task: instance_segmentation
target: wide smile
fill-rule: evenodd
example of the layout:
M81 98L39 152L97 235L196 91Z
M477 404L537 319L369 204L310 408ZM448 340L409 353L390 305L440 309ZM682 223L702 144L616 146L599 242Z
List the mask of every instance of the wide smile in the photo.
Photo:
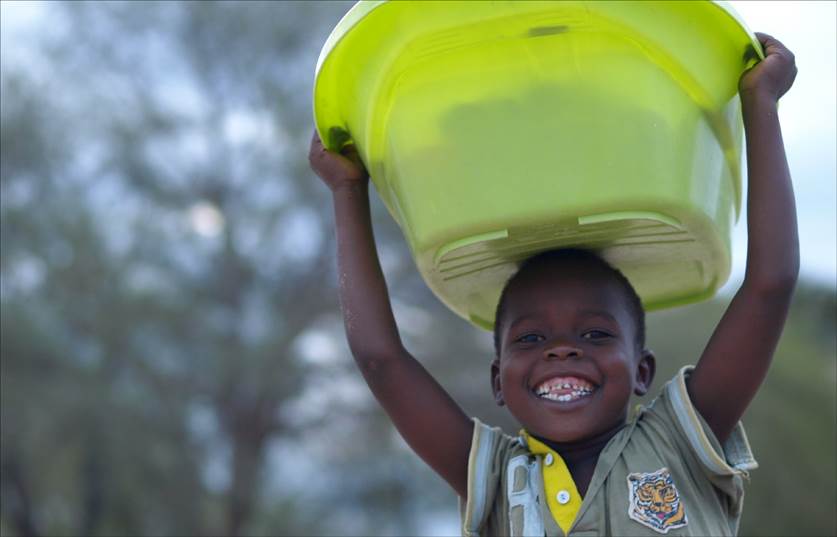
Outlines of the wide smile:
M550 378L540 383L534 387L532 391L535 396L543 400L564 405L589 399L596 391L598 386L587 380L573 376L561 376Z

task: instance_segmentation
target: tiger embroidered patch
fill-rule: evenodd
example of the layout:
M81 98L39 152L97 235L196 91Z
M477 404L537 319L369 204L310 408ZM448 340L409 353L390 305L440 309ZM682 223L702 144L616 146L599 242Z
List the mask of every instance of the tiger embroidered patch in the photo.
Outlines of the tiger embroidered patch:
M629 491L629 505L628 514L630 518L660 533L664 534L673 529L682 527L687 525L687 517L681 499L668 469L664 467L653 473L632 473L627 476Z

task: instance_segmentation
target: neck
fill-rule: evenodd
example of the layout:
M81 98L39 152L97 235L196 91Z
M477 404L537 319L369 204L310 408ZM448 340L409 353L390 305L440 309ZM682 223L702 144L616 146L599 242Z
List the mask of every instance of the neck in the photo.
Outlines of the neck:
M595 436L572 442L557 442L534 435L533 436L557 452L562 457L569 468L571 469L580 465L591 464L594 466L601 452L608 443L620 430L626 426L626 422L620 422L611 428Z

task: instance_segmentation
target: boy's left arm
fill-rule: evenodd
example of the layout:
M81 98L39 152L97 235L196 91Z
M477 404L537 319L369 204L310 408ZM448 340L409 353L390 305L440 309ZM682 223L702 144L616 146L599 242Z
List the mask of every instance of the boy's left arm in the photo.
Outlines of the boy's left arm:
M797 73L793 54L770 35L756 33L766 52L765 59L743 74L739 84L745 130L748 171L748 245L745 278L709 341L687 384L692 403L721 442L726 440L759 388L765 377L785 322L799 270L799 253L794 196L777 113L777 100L790 88Z

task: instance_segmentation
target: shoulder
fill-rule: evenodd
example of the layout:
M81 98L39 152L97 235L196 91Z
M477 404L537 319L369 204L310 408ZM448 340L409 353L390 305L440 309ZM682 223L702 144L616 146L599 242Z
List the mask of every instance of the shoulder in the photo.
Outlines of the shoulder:
M647 407L642 409L637 417L638 429L652 429L655 434L665 438L676 450L683 450L697 458L706 471L720 475L745 475L759 466L753 456L743 425L739 422L728 439L722 445L717 439L711 429L692 403L686 385L686 381L692 370L693 366L685 366L661 390L660 394Z
M734 517L740 515L743 500L744 482L758 465L752 453L743 425L739 422L725 443L719 442L706 422L693 405L686 387L686 381L692 369L688 366L681 369L661 390L658 396L646 407L642 408L636 417L631 440L635 447L631 450L641 463L643 454L653 450L655 456L673 472L678 469L675 481L691 480L694 490L716 491L709 498L720 492L727 514Z
M529 451L519 437L509 435L497 427L491 427L473 417L474 428L468 466L467 499L460 503L463 536L479 535L491 519L496 518L496 513L504 511L501 505L507 498L502 484L506 482L505 473L511 459L521 455L528 455Z

